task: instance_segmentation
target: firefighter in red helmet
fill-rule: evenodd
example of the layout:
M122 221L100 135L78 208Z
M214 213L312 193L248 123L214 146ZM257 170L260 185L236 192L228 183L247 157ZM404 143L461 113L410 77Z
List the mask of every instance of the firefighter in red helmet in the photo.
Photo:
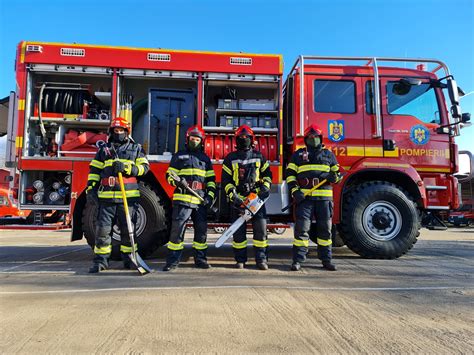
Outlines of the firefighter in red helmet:
M207 261L207 208L213 204L216 190L215 175L210 158L203 152L205 137L205 132L198 125L188 128L186 135L186 148L174 154L166 174L168 183L176 188L173 195L172 223L166 263L162 271L169 271L176 268L180 261L184 247L184 236L187 220L191 217L193 221L194 233L193 247L194 251L194 261L197 268L207 269L211 267ZM188 191L188 187L196 192L203 198L204 202ZM172 172L180 178L178 182L171 176Z
M331 239L333 204L333 193L331 183L337 183L342 179L339 170L339 165L333 153L324 147L322 130L317 125L313 124L306 129L304 133L305 147L294 152L286 169L286 180L290 191L297 204L293 246L293 262L290 270L297 271L301 269L301 263L305 261L308 250L312 217L316 217L316 239L318 247L318 256L322 263L324 268L334 272L336 268L332 261ZM308 192L323 180L327 180L327 182L310 193Z
M109 141L101 146L90 164L86 193L88 204L99 204L93 265L90 269L89 273L97 273L108 268L108 263L112 248L111 242L112 228L115 223L119 226L121 238L120 249L125 269L130 269L130 254L133 249L137 250L137 245L131 245L127 227L121 191L118 178L118 172L122 173L131 215L132 223L136 223L136 213L140 194L138 187L137 177L145 175L149 169L149 164L145 154L140 144L134 142L130 135L130 126L126 119L119 117L112 120L109 130Z
M237 219L240 214L235 212L242 207L242 203L250 193L257 193L262 200L266 199L269 195L272 181L272 175L268 161L263 156L261 152L253 148L255 137L253 130L248 125L242 125L235 133L237 150L230 153L226 156L223 163L222 178L222 183L229 200L235 208L232 210L233 220ZM265 205L252 217L253 235L253 244L255 251L255 258L257 266L260 270L268 270L267 255L268 243L267 239L266 216ZM247 261L247 249L246 226L245 223L233 236L234 239L232 244L237 268L242 269Z

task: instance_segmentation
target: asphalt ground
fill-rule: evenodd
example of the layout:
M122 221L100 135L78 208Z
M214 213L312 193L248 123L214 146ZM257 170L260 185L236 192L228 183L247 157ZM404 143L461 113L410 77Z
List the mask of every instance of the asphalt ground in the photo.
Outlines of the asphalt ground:
M455 228L447 231L433 231L423 230L419 241L407 255L395 260L364 260L345 247L333 249L338 272L329 272L322 269L313 248L302 272L290 272L291 233L280 236L270 235L270 271L257 270L252 260L244 270L233 269L232 249L228 243L219 249L209 248L209 260L214 268L204 271L193 267L191 236L187 233L184 257L179 269L168 273L162 272L166 250L162 247L153 258L145 260L156 271L146 276L139 276L136 271L121 270L121 262L111 262L111 269L98 275L87 274L92 256L91 249L83 242L69 243L69 230L44 231L0 230L0 353L234 353L372 353L376 352L455 353L474 353L474 228ZM210 234L210 245L218 236Z

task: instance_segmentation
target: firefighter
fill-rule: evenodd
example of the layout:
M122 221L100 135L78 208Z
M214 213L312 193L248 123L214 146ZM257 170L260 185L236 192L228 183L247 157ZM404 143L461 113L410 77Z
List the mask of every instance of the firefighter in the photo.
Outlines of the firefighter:
M248 125L242 125L235 132L237 150L230 153L226 156L223 163L222 178L222 185L229 200L233 206L232 215L234 222L240 215L236 211L241 211L243 203L250 193L257 193L261 199L265 199L269 197L272 178L269 162L265 159L260 151L253 149L255 137L253 130ZM255 252L255 258L257 267L261 270L268 270L267 255L268 243L267 239L266 216L265 204L252 218L253 234L253 244ZM233 236L233 241L232 245L236 262L236 268L243 269L247 261L247 249L246 224L244 224L236 232Z
M131 245L127 227L123 202L119 181L117 177L119 172L123 174L123 179L133 225L136 220L136 214L140 193L138 189L137 177L145 175L149 169L149 164L145 154L140 144L134 142L130 135L130 126L126 119L118 117L113 119L110 126L108 143L103 145L98 151L90 164L86 193L88 202L95 201L99 206L93 264L89 271L91 273L97 273L107 269L109 259L112 249L111 241L112 227L116 223L120 229L121 243L120 249L124 268L130 270L130 255L132 248L137 251L137 245Z
M215 175L210 158L204 152L205 134L200 126L192 126L186 132L186 149L179 151L173 155L166 175L168 183L176 188L173 195L172 223L167 257L163 271L169 271L178 267L184 247L184 237L187 220L191 217L193 222L194 232L193 246L195 267L203 269L211 268L207 260L207 208L213 204L216 188ZM204 203L186 189L190 188L199 194L204 199ZM169 173L174 172L181 179L176 182Z
M306 129L304 135L305 148L298 149L292 156L286 170L288 188L296 202L296 217L293 246L293 262L291 266L291 271L300 271L301 263L305 261L308 250L310 229L313 215L316 219L316 230L318 257L322 262L323 268L334 272L336 268L332 261L331 239L333 204L333 193L331 183L338 183L341 179L338 163L333 153L324 147L322 130L317 126L313 124ZM328 181L305 198L305 193L325 179Z

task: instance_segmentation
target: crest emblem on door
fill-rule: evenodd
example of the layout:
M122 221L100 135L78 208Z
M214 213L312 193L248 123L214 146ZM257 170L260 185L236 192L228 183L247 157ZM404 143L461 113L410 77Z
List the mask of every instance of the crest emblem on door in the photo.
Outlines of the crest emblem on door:
M344 127L344 121L340 120L329 120L328 123L328 137L331 141L335 142L339 142L343 140L344 140L345 136Z
M418 145L423 145L427 143L429 141L430 137L430 133L428 129L425 126L421 125L416 125L411 128L410 133L410 138L412 142Z

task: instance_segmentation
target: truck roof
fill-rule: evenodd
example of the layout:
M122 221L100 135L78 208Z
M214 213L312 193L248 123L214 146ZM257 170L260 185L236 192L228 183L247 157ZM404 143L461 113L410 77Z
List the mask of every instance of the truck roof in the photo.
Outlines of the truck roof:
M69 43L58 43L23 41L18 44L20 56L20 63L45 63L52 64L122 68L188 71L221 72L255 74L266 74L281 75L283 71L283 62L282 55L274 54L259 54L236 52L214 52L152 48L141 48L117 46L111 46Z

